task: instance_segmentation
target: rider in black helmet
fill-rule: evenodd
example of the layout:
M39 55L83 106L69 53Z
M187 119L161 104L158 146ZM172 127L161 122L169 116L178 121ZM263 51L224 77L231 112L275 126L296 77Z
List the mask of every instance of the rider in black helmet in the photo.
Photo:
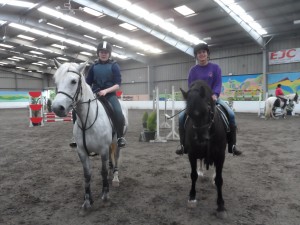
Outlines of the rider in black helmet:
M125 147L126 143L123 132L124 132L125 120L121 107L120 103L116 95L116 91L120 89L121 83L121 77L120 68L117 62L111 59L110 59L112 51L112 45L106 41L103 41L98 44L97 49L97 53L98 59L90 68L87 76L86 81L92 88L93 92L97 94L101 98L105 97L106 100L112 104L113 110L111 117L117 134L118 142L118 147Z

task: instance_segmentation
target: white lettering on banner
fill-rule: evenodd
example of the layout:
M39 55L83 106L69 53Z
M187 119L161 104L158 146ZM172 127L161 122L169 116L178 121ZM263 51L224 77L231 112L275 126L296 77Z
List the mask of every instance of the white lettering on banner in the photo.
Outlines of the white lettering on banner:
M292 48L290 49L286 49L274 52L269 52L269 65L278 64L289 63L300 62L300 48Z

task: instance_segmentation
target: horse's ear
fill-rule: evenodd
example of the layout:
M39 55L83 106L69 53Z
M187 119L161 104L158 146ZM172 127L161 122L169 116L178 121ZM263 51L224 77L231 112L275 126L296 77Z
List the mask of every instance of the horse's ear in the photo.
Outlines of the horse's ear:
M184 91L184 90L180 88L180 90L182 93L184 99L186 100L187 98L187 92Z
M61 66L61 63L58 62L57 59L54 58L54 63L57 69Z
M80 64L78 68L79 72L82 73L84 72L86 65L87 67L88 60L86 61L85 62Z

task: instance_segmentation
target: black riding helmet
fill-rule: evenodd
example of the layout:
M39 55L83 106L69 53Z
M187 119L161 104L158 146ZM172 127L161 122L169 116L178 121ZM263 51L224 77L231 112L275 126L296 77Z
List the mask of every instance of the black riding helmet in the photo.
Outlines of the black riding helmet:
M200 43L198 44L194 47L194 56L196 57L198 51L201 50L206 50L209 56L210 52L208 46L206 43Z
M97 56L99 55L99 51L101 50L105 50L109 52L109 55L111 55L112 49L112 45L106 41L102 41L104 42L100 42L98 45L97 50Z

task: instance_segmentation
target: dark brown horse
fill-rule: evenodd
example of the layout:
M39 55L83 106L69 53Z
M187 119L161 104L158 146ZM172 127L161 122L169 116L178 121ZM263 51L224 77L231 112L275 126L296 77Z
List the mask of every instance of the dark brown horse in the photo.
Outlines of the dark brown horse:
M191 86L190 90L186 92L182 90L181 91L186 102L186 109L187 119L185 125L185 147L188 151L188 155L191 167L191 177L192 183L188 203L190 207L196 206L196 192L195 187L198 176L197 171L197 159L203 160L208 170L210 165L214 165L216 174L214 182L217 188L217 204L218 206L217 211L222 214L225 213L224 201L222 195L222 183L223 185L222 171L225 158L225 151L227 143L226 128L221 118L219 110L212 98L212 92L209 86L203 81L196 81Z

